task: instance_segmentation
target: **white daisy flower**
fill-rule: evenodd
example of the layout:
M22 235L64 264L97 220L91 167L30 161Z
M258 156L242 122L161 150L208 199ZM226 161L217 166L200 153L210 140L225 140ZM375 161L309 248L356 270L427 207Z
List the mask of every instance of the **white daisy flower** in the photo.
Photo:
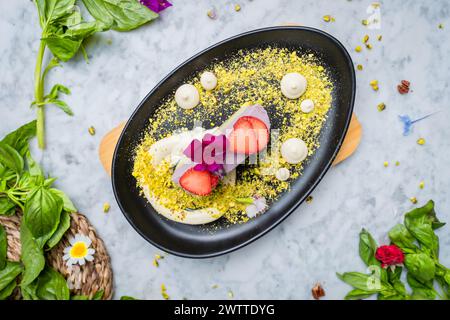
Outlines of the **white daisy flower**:
M92 242L89 237L82 234L77 234L69 240L70 245L64 249L64 254L63 259L68 267L78 263L81 267L83 265L88 261L93 261L94 257L95 249L89 248Z

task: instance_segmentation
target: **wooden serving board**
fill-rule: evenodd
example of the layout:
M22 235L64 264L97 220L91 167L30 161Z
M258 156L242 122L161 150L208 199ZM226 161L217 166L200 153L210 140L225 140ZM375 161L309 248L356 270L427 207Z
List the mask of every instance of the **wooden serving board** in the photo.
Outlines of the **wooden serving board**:
M355 114L353 113L349 128L343 143L339 152L333 163L334 166L351 156L356 150L361 141L362 133L362 127ZM112 160L114 151L120 135L124 128L126 122L123 122L107 133L101 140L99 148L99 158L106 172L111 175Z

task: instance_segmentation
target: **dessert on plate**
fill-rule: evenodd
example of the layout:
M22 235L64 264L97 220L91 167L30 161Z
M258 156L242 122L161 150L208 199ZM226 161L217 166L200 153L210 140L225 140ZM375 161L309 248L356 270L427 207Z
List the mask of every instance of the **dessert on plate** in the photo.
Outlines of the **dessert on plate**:
M326 121L327 113L331 106L333 86L319 58L310 53L302 53L284 48L267 47L246 51L240 51L224 61L214 63L190 77L162 102L155 114L149 121L148 129L136 149L133 174L142 193L158 213L171 220L188 224L206 224L221 218L231 223L243 223L265 212L276 199L289 190L291 180L300 179L304 165L319 146L320 131Z

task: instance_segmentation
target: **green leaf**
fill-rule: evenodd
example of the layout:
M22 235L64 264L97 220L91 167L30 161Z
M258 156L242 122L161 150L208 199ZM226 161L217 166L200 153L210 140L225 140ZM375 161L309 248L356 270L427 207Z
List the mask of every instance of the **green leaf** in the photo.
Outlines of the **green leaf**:
M70 14L74 10L75 0L36 0L38 10L42 28L45 30L47 26L64 17Z
M23 221L35 239L42 238L44 241L49 239L55 231L58 226L63 205L63 201L52 192L43 186L33 188L26 199Z
M29 150L28 150L25 155L26 160L29 174L35 176L43 176L43 171L39 164L33 159Z
M63 211L61 215L60 222L55 232L52 236L47 242L47 247L50 249L57 245L66 232L70 227L70 216L68 212L64 211Z
M71 93L69 89L68 88L61 84L55 84L52 88L50 92L45 98L50 98L54 99L58 98L60 92L67 95Z
M389 232L389 237L392 243L393 243L403 250L403 252L408 253L412 253L416 252L419 248L414 244L415 239L404 225L400 224L396 224Z
M16 281L12 280L3 290L0 290L0 300L4 300L10 297L17 285Z
M377 245L375 241L368 231L364 230L363 228L359 235L360 240L359 243L359 253L361 258L367 266L375 265L378 266L380 265L379 261L375 258L375 253L377 249Z
M21 293L24 300L40 300L40 299L37 295L37 280L27 285L25 285L22 283L20 287L21 289Z
M44 268L45 264L45 258L43 254L43 251L26 226L25 223L22 223L20 233L21 242L22 250L21 255L21 259L25 267L21 284L24 286L30 285L39 275Z
M49 190L63 200L63 209L69 213L73 213L78 211L70 199L63 191L53 188L52 188Z
M23 269L20 263L8 261L5 267L1 270L0 271L0 290L2 290L8 286L11 282L15 280L17 276L21 273Z
M156 19L158 15L141 4L137 1L133 0L82 0L89 12L99 23L103 30L112 29L119 31L130 31L152 20Z
M424 253L417 253L415 254L409 254L405 255L405 266L408 270L411 275L418 280L423 283L434 279L436 269L435 265L434 260Z
M338 277L343 281L357 289L369 292L375 293L381 291L383 288L379 278L377 280L375 275L369 275L357 272L347 272L342 274L337 274Z
M61 100L55 99L51 100L49 100L48 103L51 104L55 105L57 107L67 114L67 115L72 116L74 115L73 111L71 109L67 104L67 103Z
M24 162L23 158L19 152L15 149L9 145L5 143L0 143L0 161L5 167L10 169L19 174L21 173L24 167Z
M70 294L68 286L66 281L64 277L58 272L47 266L38 278L37 284L37 288L36 292L38 297L43 300L70 300Z
M130 296L123 296L119 299L122 300L139 300L135 298Z
M7 235L4 227L2 226L4 225L0 225L0 270L4 269L6 265L7 261L6 259L7 255Z
M103 298L104 294L104 290L99 290L93 295L92 300L101 300Z
M69 299L74 300L89 300L89 297L85 295L74 295Z
M0 215L5 215L9 216L15 213L16 204L9 198L7 197L0 197Z
M353 289L346 295L344 299L347 300L358 300L365 299L373 295L374 293L375 292L357 289Z
M63 61L67 61L71 59L75 55L79 49L82 41L80 40L74 40L68 37L53 35L51 35L41 39L43 41L44 41L53 54L55 56L59 59Z
M0 144L7 144L16 149L24 157L28 149L28 141L36 135L36 119L20 127L14 131L10 133L4 137Z

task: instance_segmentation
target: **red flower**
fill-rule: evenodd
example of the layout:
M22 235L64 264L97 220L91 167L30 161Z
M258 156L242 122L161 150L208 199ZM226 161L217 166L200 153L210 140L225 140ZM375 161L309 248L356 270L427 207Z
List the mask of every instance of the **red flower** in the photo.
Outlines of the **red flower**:
M385 245L378 248L377 249L375 254L375 258L381 262L381 265L384 269L388 266L393 266L402 264L404 261L404 254L401 250L400 248L395 245Z

